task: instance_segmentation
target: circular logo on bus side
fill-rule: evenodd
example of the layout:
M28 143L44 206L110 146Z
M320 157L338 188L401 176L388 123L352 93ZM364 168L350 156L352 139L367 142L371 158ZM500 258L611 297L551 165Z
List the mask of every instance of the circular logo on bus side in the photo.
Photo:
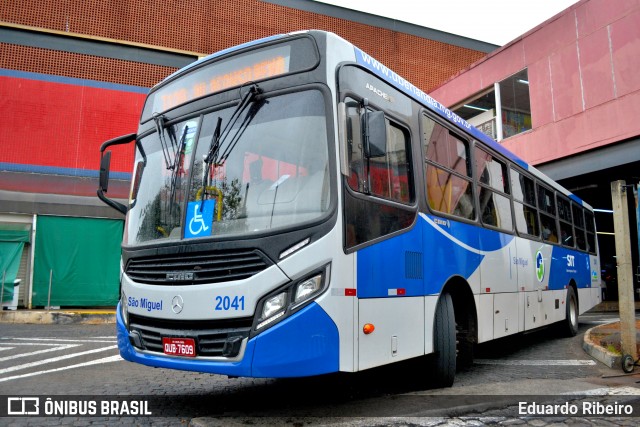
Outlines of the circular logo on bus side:
M544 278L545 274L545 270L544 261L542 254L539 250L536 255L536 275L539 282L542 282Z

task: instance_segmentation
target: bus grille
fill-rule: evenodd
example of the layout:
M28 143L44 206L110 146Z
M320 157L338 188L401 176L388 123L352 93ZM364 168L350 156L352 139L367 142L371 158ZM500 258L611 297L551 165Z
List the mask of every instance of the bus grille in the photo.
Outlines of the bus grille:
M191 338L195 339L197 356L212 357L236 357L240 349L238 345L232 345L226 344L235 342L239 344L240 340L248 337L253 323L253 318L226 319L220 320L184 320L180 321L150 318L129 313L129 333L138 333L142 345L141 349L153 352L163 353L162 337ZM225 351L225 344L228 345Z
M271 263L266 256L256 249L246 249L242 250L215 251L203 253L160 255L129 259L125 271L129 278L136 282L157 285L187 285L238 280L246 279L266 269Z

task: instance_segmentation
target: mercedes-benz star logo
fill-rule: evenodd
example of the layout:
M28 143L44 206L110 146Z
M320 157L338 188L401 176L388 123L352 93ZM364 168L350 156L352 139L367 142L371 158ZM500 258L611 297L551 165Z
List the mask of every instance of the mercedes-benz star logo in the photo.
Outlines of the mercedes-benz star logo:
M172 310L175 314L179 314L182 310L184 306L184 302L182 297L180 295L176 295L172 300Z

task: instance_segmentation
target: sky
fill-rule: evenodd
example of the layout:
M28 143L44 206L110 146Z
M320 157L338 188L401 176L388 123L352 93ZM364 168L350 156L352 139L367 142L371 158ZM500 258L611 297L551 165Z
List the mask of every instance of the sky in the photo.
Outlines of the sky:
M388 0L316 0L321 2L402 21L498 45L504 45L577 2L577 0Z

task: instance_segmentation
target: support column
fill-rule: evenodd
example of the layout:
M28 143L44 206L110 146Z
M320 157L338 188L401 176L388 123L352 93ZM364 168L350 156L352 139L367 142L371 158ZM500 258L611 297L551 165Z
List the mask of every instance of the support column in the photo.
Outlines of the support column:
M624 181L611 182L612 203L613 207L618 286L619 300L619 310L621 322L621 342L623 355L631 355L636 361L638 358L636 346L635 309L633 287L633 273L631 253L629 216L628 212L627 189Z

